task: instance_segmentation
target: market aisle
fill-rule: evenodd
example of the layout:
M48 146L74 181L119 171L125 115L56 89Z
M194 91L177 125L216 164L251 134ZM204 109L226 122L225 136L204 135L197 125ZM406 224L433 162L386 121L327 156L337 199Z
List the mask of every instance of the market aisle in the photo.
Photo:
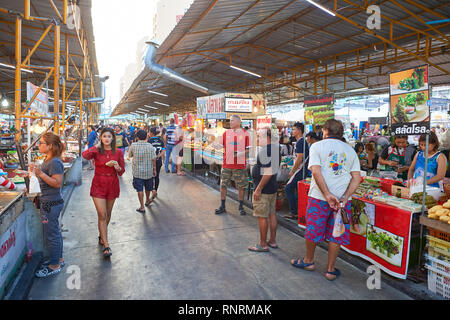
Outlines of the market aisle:
M131 167L129 162L126 167L127 171L121 179L121 197L117 200L112 216L109 232L113 255L110 261L103 259L97 240L98 233L96 213L89 192L93 171L83 171L83 184L75 190L63 219L64 228L69 230L63 233L66 265L60 274L46 279L35 279L28 299L256 299L409 299L406 295L384 284L381 290L367 290L366 283L368 275L339 259L336 266L344 273L338 281L330 282L323 277L328 253L318 247L315 272L308 272L294 268L288 263L291 258L304 255L304 239L281 227L277 230L280 249L272 249L270 253L252 253L247 250L248 246L256 243L258 236L257 220L249 214L243 217L237 213L237 202L227 199L228 215L215 216L214 209L218 206L220 193L194 179L162 173L162 180L158 197L144 215L134 211L138 207L136 193L132 187ZM69 290L65 284L71 275L67 273L71 265L79 266L81 273L81 288Z

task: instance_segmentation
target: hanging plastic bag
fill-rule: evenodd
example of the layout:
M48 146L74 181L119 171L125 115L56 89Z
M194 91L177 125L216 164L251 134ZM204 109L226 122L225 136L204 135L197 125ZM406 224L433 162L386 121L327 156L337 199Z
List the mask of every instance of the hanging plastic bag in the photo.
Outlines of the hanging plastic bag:
M347 214L344 203L340 202L340 209L334 212L334 224L332 236L336 238L341 236L341 235L345 233L345 224L348 224L349 222Z
M282 164L277 174L276 181L279 182L285 182L289 180L289 174L290 170L286 164Z
M34 172L31 172L30 174L29 191L30 194L37 194L41 193L41 191L39 181Z

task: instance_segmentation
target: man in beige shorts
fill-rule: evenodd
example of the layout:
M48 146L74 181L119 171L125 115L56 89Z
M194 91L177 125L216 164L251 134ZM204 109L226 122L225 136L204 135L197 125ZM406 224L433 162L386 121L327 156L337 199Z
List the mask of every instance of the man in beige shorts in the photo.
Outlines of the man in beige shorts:
M253 182L256 187L253 194L253 215L257 217L260 231L260 242L257 244L248 248L250 251L261 252L268 252L270 247L275 249L278 248L276 241L277 220L276 211L276 202L278 185L276 179L280 161L280 148L276 141L271 139L271 130L270 129L261 129L258 133L258 142L261 149L257 157L257 162L252 171ZM270 225L270 238L267 242L267 233Z
M215 214L219 214L226 213L225 206L225 202L227 193L227 189L231 184L231 180L235 181L236 187L238 190L239 210L241 215L245 215L246 213L243 207L243 204L245 189L248 185L247 168L247 164L246 160L248 156L248 148L250 144L250 137L248 133L241 128L241 121L240 117L236 115L232 115L230 119L230 128L223 133L221 140L218 144L223 146L223 162L221 174L221 182L220 186L221 194L221 206L215 210Z

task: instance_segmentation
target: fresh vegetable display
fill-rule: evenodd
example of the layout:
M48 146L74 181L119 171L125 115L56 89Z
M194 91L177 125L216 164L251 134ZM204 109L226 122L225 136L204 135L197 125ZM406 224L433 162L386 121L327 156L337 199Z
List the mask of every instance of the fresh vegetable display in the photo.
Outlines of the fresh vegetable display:
M423 87L426 81L425 76L425 66L415 68L413 73L412 73L411 77L409 77L399 81L399 89L410 91L413 90Z
M403 243L402 237L390 235L385 232L377 232L374 227L370 225L367 232L367 240L370 241L371 248L378 251L382 254L387 256L389 258L400 253L400 249Z

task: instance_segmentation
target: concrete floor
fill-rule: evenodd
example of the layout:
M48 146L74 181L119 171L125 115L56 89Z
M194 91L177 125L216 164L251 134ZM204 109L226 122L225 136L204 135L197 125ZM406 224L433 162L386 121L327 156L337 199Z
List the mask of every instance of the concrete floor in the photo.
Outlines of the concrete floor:
M257 243L259 236L257 221L251 214L240 216L237 210L237 202L227 199L228 214L216 216L213 211L220 204L218 192L192 178L161 173L162 179L158 197L144 215L134 211L138 206L137 196L132 186L131 165L127 163L127 171L121 179L121 195L115 205L109 230L109 239L113 254L110 260L104 260L101 248L98 244L97 218L94 206L89 194L93 172L83 170L83 184L75 189L62 221L64 225L64 254L66 265L61 273L46 279L35 279L28 298L33 300L46 299L209 299L219 300L230 299L254 300L267 299L283 300L292 299L410 299L406 295L382 282L381 290L368 290L366 286L368 275L338 258L337 266L343 273L337 281L330 282L324 278L328 252L318 247L316 254L316 272L308 272L292 267L289 262L291 258L305 256L304 239L279 226L277 239L280 249L272 249L270 253L254 253L247 250L248 246ZM71 265L80 267L81 289L68 289Z

